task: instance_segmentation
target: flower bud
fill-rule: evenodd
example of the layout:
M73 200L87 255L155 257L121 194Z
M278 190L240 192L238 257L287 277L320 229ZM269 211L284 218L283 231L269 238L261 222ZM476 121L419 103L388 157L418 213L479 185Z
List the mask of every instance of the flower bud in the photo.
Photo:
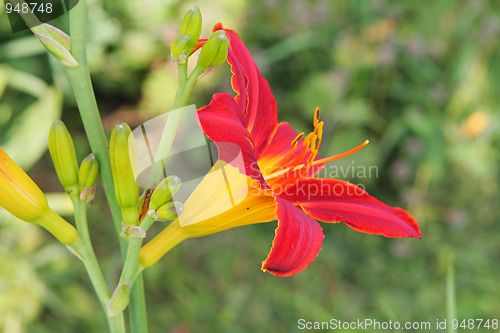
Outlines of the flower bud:
M93 200L95 192L95 185L99 172L99 165L94 155L95 154L90 153L82 162L79 171L80 200L85 200L87 203Z
M51 157L60 182L69 196L73 198L79 194L78 173L78 167L75 150L72 138L63 122L59 120L53 122L49 134L48 145Z
M71 47L70 38L66 33L55 27L49 24L45 23L44 23L40 25L44 27L45 27L49 33L51 37L69 51L71 50Z
M173 195L177 192L181 185L181 181L180 178L174 175L175 176L170 176L162 180L157 186L154 190L150 200L149 206L149 210L155 210L157 209L171 200Z
M70 52L70 40L69 36L60 30L50 25L46 24L42 24L42 25L31 28L31 29L35 35L46 49L60 62L67 67L75 67L79 66L78 62L75 59Z
M171 55L173 59L176 64L185 64L189 55L190 55L190 50L189 52L191 38L190 36L183 34L179 34L175 39L172 44L171 49Z
M174 220L181 214L184 209L183 204L179 202L169 202L156 209L155 214L157 218L155 219L160 220Z
M47 201L45 196L39 188L25 172L8 156L4 150L0 147L0 205L12 214L20 219L28 222L32 222L42 214L48 207Z
M222 63L227 59L228 50L229 46L229 41L224 30L218 30L213 33L207 41L202 48L198 60L197 67L203 71Z
M137 156L135 143L129 127L125 122L115 126L112 133L110 143L110 156L113 179L115 187L115 193L118 204L121 208L123 221L127 225L137 225L139 221L138 201L139 197L139 190L135 178L137 167Z
M188 57L193 50L197 43L201 34L202 22L202 16L200 10L197 6L195 6L189 10L184 17L181 26L180 31L180 35L184 34L190 37L190 40L188 44L188 48L186 50L186 54Z
M0 147L0 205L16 217L27 222L33 222L38 224L46 229L55 236L58 240L64 244L70 245L74 243L78 240L78 234L75 228L51 210L48 206L46 197L40 189L24 171L6 154L4 150Z

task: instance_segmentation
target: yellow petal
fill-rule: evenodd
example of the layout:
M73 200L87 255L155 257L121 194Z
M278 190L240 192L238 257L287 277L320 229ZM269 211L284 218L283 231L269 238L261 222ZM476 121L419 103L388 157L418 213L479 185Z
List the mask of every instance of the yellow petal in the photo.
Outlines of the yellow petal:
M48 207L45 195L26 173L7 155L5 151L0 146L0 205L16 217L28 222L32 222L42 214Z
M187 238L204 236L232 228L251 224L275 221L275 202L271 193L262 191L251 178L240 174L237 169L219 160L210 173L201 182L185 203L183 214L142 248L140 254L140 261L143 268L151 266L173 247ZM225 174L216 174L224 170Z

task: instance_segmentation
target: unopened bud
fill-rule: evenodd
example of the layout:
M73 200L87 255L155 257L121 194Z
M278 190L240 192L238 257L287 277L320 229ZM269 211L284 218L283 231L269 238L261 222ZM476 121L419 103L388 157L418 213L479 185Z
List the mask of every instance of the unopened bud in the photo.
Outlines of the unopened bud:
M137 170L137 156L135 144L130 128L125 122L115 126L112 133L110 143L110 156L113 179L115 187L115 192L118 204L121 208L123 221L127 225L137 225L139 222L139 213L138 208L139 190L135 178L134 170Z
M74 145L72 138L66 127L62 121L58 120L53 122L49 132L48 145L51 157L60 182L70 197L78 196L79 192L78 167Z
M49 24L45 23L44 23L40 25L44 27L45 27L49 33L51 37L69 51L71 50L70 36L66 34L66 33L59 29Z
M93 200L95 192L95 186L96 182L99 172L99 165L94 155L95 154L90 153L82 162L79 171L79 179L80 195L80 199L89 202Z
M181 34L176 37L172 44L171 49L171 55L173 59L176 64L185 64L190 54L192 49L190 45L191 37L185 34Z
M201 34L202 22L202 16L200 10L197 6L195 6L189 10L184 17L181 26L179 33L186 35L190 37L190 39L186 53L188 57L196 45L198 41Z
M155 212L156 217L157 215L157 220L174 220L183 212L184 208L183 204L179 202L169 202L159 207Z
M31 29L35 35L46 49L60 62L67 67L76 67L80 65L78 63L72 55L70 51L70 40L69 36L60 30L50 25L46 24L42 24L42 25L31 28Z
M155 210L157 209L171 200L173 195L177 192L181 185L181 179L176 176L169 176L161 181L154 190L149 205L149 210Z
M228 51L229 45L229 41L224 30L218 30L213 33L207 41L202 48L198 60L197 67L203 71L220 64L224 62L227 58Z
M15 216L24 221L36 223L48 230L52 234L61 242L68 245L75 243L78 239L78 233L74 227L51 210L48 206L46 197L40 189L26 173L6 154L4 150L0 147L0 205Z

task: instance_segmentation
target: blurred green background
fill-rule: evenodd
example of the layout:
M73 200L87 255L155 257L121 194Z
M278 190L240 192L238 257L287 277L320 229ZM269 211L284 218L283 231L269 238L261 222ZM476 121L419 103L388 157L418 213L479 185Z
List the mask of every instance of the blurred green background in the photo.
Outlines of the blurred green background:
M346 167L377 166L378 173L370 178L342 177L352 182L363 184L369 193L389 204L407 209L420 223L423 239L392 239L358 233L341 224L322 224L326 238L318 258L303 272L291 278L279 278L260 271L260 262L267 257L274 234L275 223L244 227L182 243L145 274L150 332L296 332L300 318L310 321L373 319L380 321L440 321L447 317L447 276L455 279L457 318L500 319L500 222L498 218L500 122L500 2L492 0L374 1L223 0L219 1L138 1L88 0L89 30L88 55L98 102L108 134L114 123L125 121L133 127L169 109L176 90L176 69L170 58L169 48L185 12L196 3L203 13L205 37L217 21L238 32L250 50L277 99L280 121L288 121L299 131L311 131L314 107L321 106L326 139L320 155L327 156L347 150L369 138L370 144L360 152L333 164ZM107 324L81 264L41 228L15 220L2 209L0 213L0 328L7 332L103 332ZM30 32L12 33L2 5L0 11L0 143L51 197L51 204L71 221L71 215L45 148L50 121L61 118L73 134L80 160L90 152L67 79L60 65L47 54ZM121 268L116 239L102 191L98 193L89 213L92 237L110 285L114 285ZM190 101L199 107L208 103L213 92L230 91L228 65L221 66L201 79ZM67 16L50 22L68 33ZM446 275L451 266L455 274Z

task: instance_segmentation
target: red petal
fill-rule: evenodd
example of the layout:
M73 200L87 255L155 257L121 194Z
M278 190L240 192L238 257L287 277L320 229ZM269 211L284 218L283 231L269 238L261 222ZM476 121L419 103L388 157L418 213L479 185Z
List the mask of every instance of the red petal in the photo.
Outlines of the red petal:
M213 141L217 146L219 150L219 158L224 161L231 164L239 169L241 173L251 177L260 183L263 188L268 187L257 164L252 137L244 125L244 118L232 96L226 93L219 93L214 95L211 102L207 105L196 111L197 120L205 135ZM241 151L244 165L234 165L235 158Z
M192 52L191 51L191 55L197 51L199 49L206 43L207 39L199 39L199 40L196 45Z
M237 103L245 110L245 116L247 120L246 126L253 137L255 144L257 158L268 143L276 128L277 124L277 109L276 102L271 92L268 82L263 78L245 45L234 31L225 29L230 43L230 51L228 54L228 61L231 67L233 73L232 82L233 88L238 95L236 98ZM222 25L218 24L215 28L221 29Z
M302 207L304 211L314 218L326 222L339 222L343 221L354 230L371 234L379 234L388 237L414 237L421 238L421 231L415 219L403 209L391 207L374 198L359 187L344 181L333 179L310 178L299 180L296 184L285 189L280 196Z
M321 228L318 222L306 214L289 202L280 198L276 197L276 214L278 221L278 225L272 247L267 259L262 263L262 270L267 271L278 276L290 276L298 273L305 269L316 257L321 249L324 236Z

